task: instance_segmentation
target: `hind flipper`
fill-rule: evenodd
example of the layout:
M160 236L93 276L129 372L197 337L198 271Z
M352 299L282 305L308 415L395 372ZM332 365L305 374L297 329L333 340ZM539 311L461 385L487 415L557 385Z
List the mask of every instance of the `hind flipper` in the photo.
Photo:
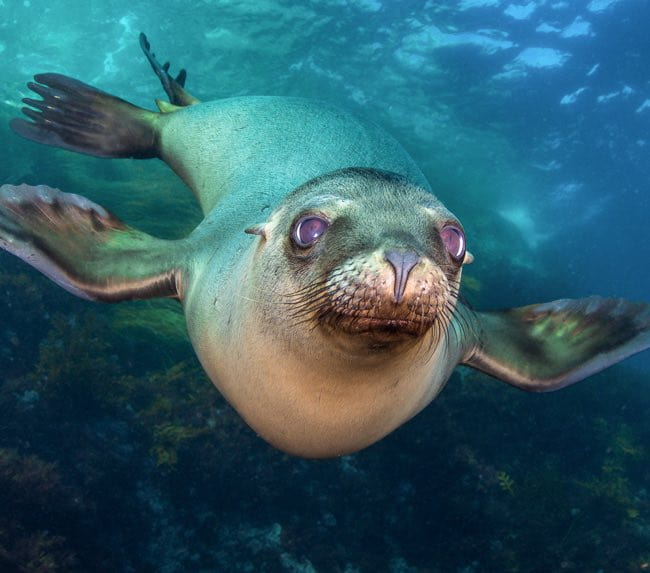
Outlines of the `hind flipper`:
M144 33L140 33L139 38L140 45L143 52L147 58L153 70L158 77L173 106L183 107L197 104L201 101L194 97L184 89L186 78L186 70L182 68L175 79L169 73L169 61L162 65L156 60L155 55L151 50L149 41ZM162 112L167 112L175 110L165 102L156 99L157 105Z
M145 110L79 81L60 74L47 73L34 76L37 83L29 82L28 87L43 99L38 100L29 98L22 99L29 107L21 109L32 121L15 118L10 123L11 127L18 135L36 142L100 157L120 157L149 158L159 156L157 122L159 114Z
M158 239L128 226L102 207L81 196L62 192L45 186L3 185L0 189L0 247L18 256L70 292L85 299L108 302L159 297L182 298L181 281L183 254L189 248L185 240L171 241Z
M558 389L578 381L634 354L650 347L650 305L618 299L608 299L595 296L583 299L565 299L497 312L475 313L481 331L463 363L525 390L534 391L546 391Z

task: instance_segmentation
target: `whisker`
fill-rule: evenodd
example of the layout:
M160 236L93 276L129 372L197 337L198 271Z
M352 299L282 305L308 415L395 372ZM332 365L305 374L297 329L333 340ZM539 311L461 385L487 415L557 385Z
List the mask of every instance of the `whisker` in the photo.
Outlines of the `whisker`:
M307 284L292 289L255 289L265 293L264 299L265 304L277 304L286 310L286 321L290 324L314 330L320 326L352 332L370 332L375 319L391 320L392 315L396 319L409 321L412 325L409 332L417 341L417 356L427 360L440 344L444 344L443 351L449 353L455 341L460 341L473 330L476 322L471 319L472 309L464 310L464 297L461 293L461 281L454 278L457 268L450 265L440 267L444 277L434 284L406 309L394 310L383 301L377 276L362 269L353 269L350 265L338 268L331 273L317 276ZM239 294L241 298L256 302L260 301ZM278 296L270 297L268 292Z

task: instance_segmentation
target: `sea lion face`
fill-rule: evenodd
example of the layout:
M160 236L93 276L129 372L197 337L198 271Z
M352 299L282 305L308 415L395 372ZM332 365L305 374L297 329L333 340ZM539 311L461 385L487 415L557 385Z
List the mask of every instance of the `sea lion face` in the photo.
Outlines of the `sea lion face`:
M412 343L430 335L435 344L448 327L455 306L462 266L469 256L466 252L464 234L460 223L433 195L393 174L376 170L355 168L338 171L308 182L292 192L266 223L255 230L278 248L264 250L275 254L265 263L274 266L274 275L285 274L278 282L287 305L284 318L293 324L316 328L351 349L383 350L389 347Z

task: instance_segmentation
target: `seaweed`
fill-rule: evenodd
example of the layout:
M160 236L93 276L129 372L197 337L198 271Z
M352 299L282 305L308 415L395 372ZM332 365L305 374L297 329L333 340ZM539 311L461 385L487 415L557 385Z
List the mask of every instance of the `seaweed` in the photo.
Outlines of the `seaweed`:
M64 524L65 518L80 509L73 492L63 486L56 464L47 463L35 456L22 456L15 450L0 448L0 505L3 509L0 515L0 568L5 571L14 571L22 573L52 573L76 570L77 559L71 543L66 538L70 531ZM43 514L43 508L49 509Z

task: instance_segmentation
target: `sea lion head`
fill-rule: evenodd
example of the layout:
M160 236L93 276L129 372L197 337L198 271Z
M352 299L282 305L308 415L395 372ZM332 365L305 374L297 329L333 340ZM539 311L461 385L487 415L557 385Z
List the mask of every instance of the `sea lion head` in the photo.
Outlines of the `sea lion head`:
M262 275L275 278L274 294L279 294L284 306L278 309L277 296L273 296L272 323L280 313L283 323L317 329L349 350L375 351L412 344L427 338L435 345L448 329L456 304L462 265L471 261L471 255L466 251L464 231L459 221L430 193L396 174L375 169L351 168L332 172L308 181L290 193L265 223L251 228L247 232L263 236L259 247L265 252L258 262L267 267Z

